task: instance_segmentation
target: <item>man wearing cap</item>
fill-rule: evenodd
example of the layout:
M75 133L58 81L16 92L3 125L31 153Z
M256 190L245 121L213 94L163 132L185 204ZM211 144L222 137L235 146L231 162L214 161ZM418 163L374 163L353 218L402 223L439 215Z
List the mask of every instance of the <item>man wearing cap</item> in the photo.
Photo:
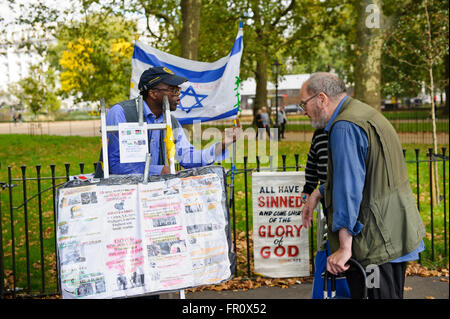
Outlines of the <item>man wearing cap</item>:
M188 80L176 75L169 69L165 67L152 67L143 72L140 79L138 87L143 98L143 105L144 121L150 124L159 123L163 123L163 96L167 95L169 103L170 111L175 111L180 101L180 94L181 88L178 86ZM203 150L197 150L191 145L179 123L175 118L172 118L173 133L175 145L175 159L185 168L189 168L209 165L217 161L221 161L228 157L227 147L237 139L235 134L231 138L223 139L222 143L217 143ZM120 163L119 141L117 132L112 133L108 133L108 155L110 170L110 174L144 174L145 162L131 163ZM151 159L149 171L149 175L157 175L170 173L170 169L164 161L164 144L163 137L164 131L160 130L149 130L148 134L149 148ZM127 110L134 107L135 109L136 102L135 99L121 102L113 106L108 113L106 121L108 126L115 125L119 123L127 122Z

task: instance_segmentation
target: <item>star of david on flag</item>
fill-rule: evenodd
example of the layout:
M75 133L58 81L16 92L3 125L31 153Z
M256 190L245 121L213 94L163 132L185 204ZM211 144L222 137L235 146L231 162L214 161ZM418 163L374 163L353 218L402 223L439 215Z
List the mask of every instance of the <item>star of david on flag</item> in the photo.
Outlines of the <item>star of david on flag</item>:
M198 108L202 108L203 106L201 102L201 101L207 97L207 95L197 94L191 85L186 90L182 91L181 92L180 98L180 102L178 107L179 109L188 113L193 109ZM193 101L187 97L191 97L196 101ZM183 106L186 105L188 106Z
M163 52L139 41L135 41L132 63L132 70L130 94L130 99L139 96L138 85L141 74L148 68L158 66L166 67L178 75L187 78L188 82L181 84L180 103L173 114L181 124L191 124L197 121L203 122L228 118L235 118L238 112L238 104L239 94L236 94L236 79L239 75L240 63L243 50L243 30L241 25L232 48L229 54L214 62L203 62L186 59Z

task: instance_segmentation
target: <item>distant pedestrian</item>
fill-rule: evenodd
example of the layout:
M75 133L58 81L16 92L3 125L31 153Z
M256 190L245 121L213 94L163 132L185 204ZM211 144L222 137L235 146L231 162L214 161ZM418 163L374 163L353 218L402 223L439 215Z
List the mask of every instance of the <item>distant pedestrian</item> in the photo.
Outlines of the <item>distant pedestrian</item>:
M256 139L258 139L258 134L260 137L261 140L262 138L262 130L264 127L262 120L261 111L261 109L258 109L255 117L255 121L257 126L256 135ZM259 135L260 130L261 128L261 135Z
M276 120L277 120L277 124L279 129L278 134L279 139L281 138L285 138L284 134L285 132L285 128L287 123L287 119L284 106L281 106L279 111L278 112Z
M17 119L16 114L13 114L13 121L16 127L17 123Z
M261 112L261 118L262 124L266 131L269 138L270 138L270 120L269 116L267 112L267 108L266 107L262 107Z

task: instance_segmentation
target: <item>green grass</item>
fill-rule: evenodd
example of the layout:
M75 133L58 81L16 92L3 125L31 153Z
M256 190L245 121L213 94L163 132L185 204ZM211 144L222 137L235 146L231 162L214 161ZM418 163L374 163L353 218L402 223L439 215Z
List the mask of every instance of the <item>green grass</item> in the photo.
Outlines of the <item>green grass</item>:
M444 239L444 203L443 198L444 194L443 181L444 177L443 172L444 167L442 161L438 163L439 181L438 181L441 200L433 206L433 210L431 210L430 181L430 168L429 157L426 156L431 145L406 144L402 146L407 150L406 154L407 166L411 187L417 201L417 169L415 149L419 149L419 203L420 211L427 233L424 239L426 249L422 255L422 264L431 268L442 267L448 267L448 243L449 231L448 227L449 213L449 162L446 160L445 172L446 202L447 238L447 255L445 258ZM434 231L434 261L431 259L432 255L431 249L432 245L431 241L432 223ZM442 146L447 148L446 154L448 157L448 144L438 146L438 153L442 154Z
M46 177L51 175L50 164L56 165L57 184L64 182L66 173L64 164L70 163L70 176L80 173L78 163L85 163L85 173L93 173L93 163L97 161L101 144L101 137L4 135L0 135L0 181L8 182L8 166L11 166L12 183L17 185L12 192L13 202L14 226L15 236L17 287L27 287L26 246L23 187L21 166L26 165L26 178L36 177L36 164L42 165L41 176ZM42 194L42 206L40 214L38 204L38 198L31 199L27 204L28 218L28 243L30 255L31 291L41 291L40 252L40 215L42 219L43 241L46 291L52 291L56 286L56 266L52 194L51 189L51 180L42 180L41 190L50 189ZM442 202L433 208L435 261L431 262L431 217L428 170L428 162L420 163L420 209L422 218L427 229L427 235L425 242L427 249L422 255L422 263L432 268L448 266L448 256L444 259L444 222ZM12 270L12 259L11 225L9 201L9 190L0 191L1 212L3 231L4 267L7 272ZM286 154L286 167L295 167L295 154L299 154L299 165L304 167L310 144L306 142L289 142L281 141L278 146L278 166L282 168L282 154ZM245 175L239 172L235 179L235 195L236 229L238 233L246 231L245 206ZM415 161L414 149L419 148L420 160L426 160L426 155L429 145L404 144L407 161ZM245 151L236 160L237 170L244 169L243 156L249 156L247 168L256 168L256 154L248 151L248 144L245 142ZM249 230L252 230L251 173L247 173L248 222ZM416 194L416 163L408 163L407 166L413 191ZM27 199L37 193L37 181L27 181ZM448 177L449 167L447 161L446 169L447 211L448 215ZM261 168L268 167L268 157L264 155L261 159ZM232 164L224 162L224 167L229 169ZM440 175L442 179L442 164L439 164ZM442 180L439 181L442 195ZM268 141L265 149L270 150ZM246 251L237 253L246 255ZM204 140L203 145L209 142Z
M431 121L416 121L412 120L408 122L402 122L400 123L395 121L391 121L391 123L394 127L398 133L419 132L432 132L432 125ZM449 124L448 120L446 121L440 121L436 122L436 133L448 133L449 129Z
M432 132L432 125L431 121L427 120L412 120L405 122L399 122L395 120L391 120L391 123L394 127L398 133L413 133ZM300 123L288 123L286 127L286 132L314 132L315 129L311 126L310 121L305 120ZM449 121L437 121L436 124L436 129L437 133L449 133ZM225 125L209 125L205 124L207 125L202 125L202 129L213 127L223 130L229 126ZM245 124L241 126L244 130L252 126ZM252 127L256 130L256 126Z
M8 165L11 171L12 184L16 185L11 192L14 207L13 214L16 263L16 287L27 288L27 265L26 260L27 248L26 227L28 227L28 244L31 291L42 291L41 268L41 227L43 235L43 244L45 281L45 291L54 291L56 287L56 264L54 230L54 220L52 194L52 181L48 179L41 182L41 191L47 190L42 195L42 205L39 211L38 197L29 199L38 193L38 186L36 181L26 181L27 203L27 214L28 224L25 223L25 213L22 177L22 166L26 166L25 177L30 178L37 178L37 172L36 165L41 165L41 177L51 177L50 164L56 164L55 176L60 177L55 182L59 184L65 181L66 172L65 164L70 163L69 175L80 173L79 163L84 162L86 166L85 172L93 172L93 162L98 160L101 138L48 136L8 135L0 135L0 181L8 183ZM11 224L9 201L9 190L0 191L0 195L3 235L4 267L7 274L13 269L12 260L12 249ZM10 283L12 278L8 277Z

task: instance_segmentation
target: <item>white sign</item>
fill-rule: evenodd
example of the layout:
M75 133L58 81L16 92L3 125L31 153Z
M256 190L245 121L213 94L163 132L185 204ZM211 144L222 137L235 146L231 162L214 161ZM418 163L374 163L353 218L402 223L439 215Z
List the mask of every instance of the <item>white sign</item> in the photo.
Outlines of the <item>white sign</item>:
M146 125L139 125L139 123L118 123L119 131L119 140L120 162L124 163L145 162L146 155L149 151L148 144L148 138Z
M158 292L178 290L190 287L221 282L229 279L231 275L227 235L228 221L223 207L224 199L221 180L217 174L206 174L143 184L117 185L93 185L59 189L58 206L57 239L61 286L63 298L120 298Z
M308 230L302 227L302 220L301 216L303 205L301 194L305 181L304 172L257 172L252 174L253 225L254 261L255 273L265 276L275 278L309 276L309 251Z

